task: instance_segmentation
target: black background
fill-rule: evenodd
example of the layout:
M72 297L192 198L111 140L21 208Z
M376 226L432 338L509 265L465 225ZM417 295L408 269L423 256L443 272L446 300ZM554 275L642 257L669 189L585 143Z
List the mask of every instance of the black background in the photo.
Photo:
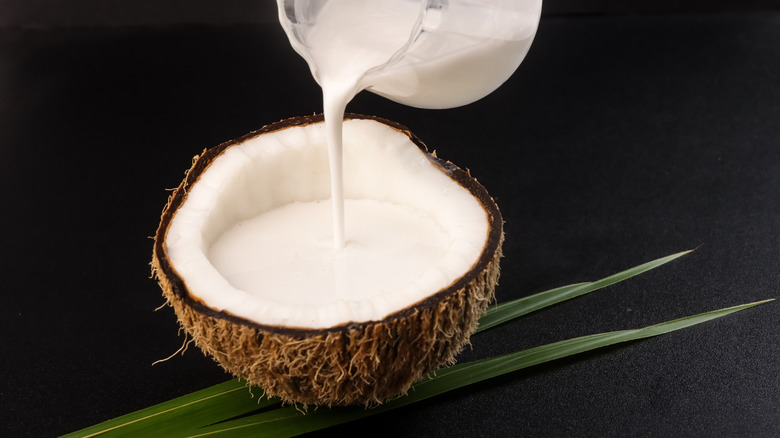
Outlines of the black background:
M277 21L275 0L70 0L66 2L55 0L0 0L0 26L10 26L32 28L71 27L144 26L164 26L184 24L216 25L269 23ZM657 13L768 10L780 9L780 0L544 0L543 10L544 16L635 14Z
M780 13L768 11L546 16L533 47L517 73L495 93L469 107L440 111L412 109L363 92L348 109L381 116L405 124L442 157L469 169L495 197L506 219L505 257L497 298L502 302L556 286L595 279L673 252L698 247L697 251L661 269L475 336L460 361L486 357L586 334L635 327L779 295L780 232ZM199 151L284 117L320 112L319 89L275 22L213 25L158 25L80 28L15 24L0 31L0 315L0 436L55 436L227 380L228 376L195 348L162 364L150 365L178 350L183 340L171 309L153 310L163 303L158 286L148 276L152 234L169 193ZM655 339L619 346L519 372L333 430L347 434L448 436L780 436L780 333L777 302Z

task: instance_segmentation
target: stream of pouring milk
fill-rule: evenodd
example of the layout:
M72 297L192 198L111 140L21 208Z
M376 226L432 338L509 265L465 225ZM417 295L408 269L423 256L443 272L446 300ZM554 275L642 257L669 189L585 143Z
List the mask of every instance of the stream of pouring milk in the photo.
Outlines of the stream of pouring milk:
M332 0L325 4L317 17L317 23L308 36L309 52L316 67L316 74L323 93L323 109L328 143L331 177L332 212L334 244L337 249L343 248L346 242L344 222L342 147L342 124L347 104L357 93L367 86L360 84L368 71L387 62L408 40L420 13L420 5L415 2L391 0L386 1Z

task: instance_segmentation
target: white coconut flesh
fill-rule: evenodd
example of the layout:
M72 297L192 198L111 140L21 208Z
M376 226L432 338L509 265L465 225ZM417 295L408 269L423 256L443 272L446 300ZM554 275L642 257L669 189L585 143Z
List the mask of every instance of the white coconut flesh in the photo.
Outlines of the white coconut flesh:
M190 188L171 221L165 239L167 258L192 298L216 310L262 325L294 328L323 329L354 323L381 320L445 289L474 268L488 241L489 217L480 202L425 154L406 134L372 119L345 120L343 141L346 247L337 251L333 245L327 148L323 123L289 127L251 138L224 150Z

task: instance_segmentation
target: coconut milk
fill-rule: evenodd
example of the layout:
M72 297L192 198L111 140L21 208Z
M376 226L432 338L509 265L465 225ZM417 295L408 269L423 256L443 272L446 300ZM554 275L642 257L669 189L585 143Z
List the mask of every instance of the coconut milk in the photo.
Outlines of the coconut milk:
M213 264L232 285L257 297L271 301L310 306L321 306L339 302L366 303L382 293L401 291L414 285L425 273L436 267L451 243L450 238L433 219L421 215L413 208L372 200L346 200L346 209L350 225L350 243L340 250L333 248L328 203L321 201L289 204L237 224L226 232L212 245L209 256Z
M332 215L335 248L344 248L345 240L341 153L341 125L347 103L360 91L366 89L402 103L425 108L448 108L463 105L484 97L506 80L518 66L530 46L537 27L541 6L541 0L529 0L515 3L512 10L495 11L495 2L479 0L450 2L444 8L424 10L424 2L417 0L327 0L315 16L315 23L304 36L290 39L293 45L309 62L313 74L323 91L323 109L327 130L331 171Z
M313 124L261 136L226 150L200 177L199 184L186 194L190 208L178 211L167 232L168 256L182 278L190 279L190 295L229 314L270 325L315 328L382 319L447 287L472 268L483 252L488 230L488 218L481 202L433 164L404 134L375 121L355 120L346 123L347 155L350 200L344 201L342 150L343 118L348 102L364 88L402 103L420 107L444 108L462 105L483 97L502 83L520 63L534 35L540 11L540 0L516 0L507 2L512 11L495 11L496 0L324 0L316 2L278 0L282 20L288 12L302 12L301 20L288 21L303 28L285 28L295 49L305 57L322 89L325 126ZM273 184L289 174L290 157L303 157L302 179L283 185ZM327 202L326 179L330 178L332 206ZM422 10L440 2L444 7ZM345 203L349 228L345 231Z

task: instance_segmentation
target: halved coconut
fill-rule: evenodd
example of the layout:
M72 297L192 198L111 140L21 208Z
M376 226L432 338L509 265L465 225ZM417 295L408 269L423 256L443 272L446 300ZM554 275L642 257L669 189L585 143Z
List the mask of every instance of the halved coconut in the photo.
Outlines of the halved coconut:
M195 162L166 205L155 239L152 269L181 323L200 348L235 375L287 401L331 405L380 402L403 393L425 373L452 362L475 329L497 283L503 236L501 215L491 196L470 174L428 152L424 145L403 126L373 117L348 115L344 125L344 163L347 230L347 247L336 251L330 237L328 153L321 116L291 118L265 127L246 136L205 151Z

